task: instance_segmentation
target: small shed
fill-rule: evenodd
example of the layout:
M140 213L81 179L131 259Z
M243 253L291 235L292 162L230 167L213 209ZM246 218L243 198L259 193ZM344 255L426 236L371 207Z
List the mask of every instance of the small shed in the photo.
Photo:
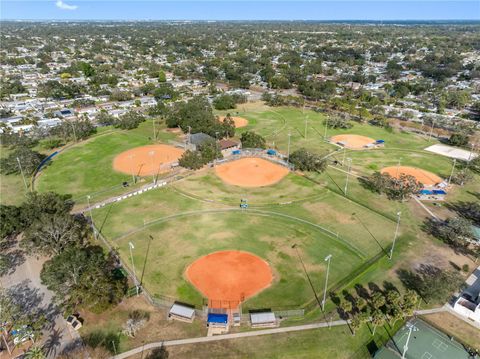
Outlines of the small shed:
M173 319L185 322L192 323L195 317L195 312L194 308L191 307L183 304L178 303L174 303L171 308L168 314L168 318L169 320L173 320Z
M250 314L250 318L251 326L254 328L265 327L274 327L278 326L278 322L273 312L260 312L258 313L252 313Z
M213 327L228 328L228 316L227 314L215 313L209 313L207 319L207 326L209 327Z

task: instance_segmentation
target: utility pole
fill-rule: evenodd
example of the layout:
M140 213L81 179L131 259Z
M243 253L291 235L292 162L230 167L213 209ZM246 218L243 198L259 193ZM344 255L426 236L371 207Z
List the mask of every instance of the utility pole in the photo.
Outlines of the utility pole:
M332 256L330 253L324 260L327 261L327 268L325 284L323 300L322 301L322 311L324 311L325 304L326 300L326 296L328 284L329 270L331 260Z
M345 191L345 196L347 196L348 185L349 179L349 175L351 170L351 166L352 160L351 158L347 158L348 165L347 169L347 173L346 178L345 188L344 193Z
M154 159L155 151L153 150L151 151L149 151L149 153L151 160L151 164L153 172L152 177L152 181L154 185L156 182L156 178Z
M449 177L448 184L449 186L451 182L451 181L454 171L456 164L456 160L454 157L453 162L453 164L451 172Z
M430 133L429 136L428 141L429 143L433 134L434 127L436 119L433 119L433 120Z
M19 167L23 180L26 191L28 192L28 187L25 177L22 166L21 167L21 163L19 157L16 157Z
M156 133L155 122L155 118L152 119L153 129L153 138L155 142L156 140Z
M134 155L130 155L128 156L130 159L131 163L131 167L132 181L134 185L136 182L134 167L133 158L136 156Z
M307 139L307 135L308 121L308 116L306 116L305 119L305 140Z
M89 212L91 224L92 230L94 235L94 239L97 241L98 239L97 234L94 223L90 201L90 195L87 195L87 201Z
M399 227L400 223L401 215L401 211L397 212L397 222L392 245L389 256L390 261L392 258L395 245L398 234Z
M72 119L71 123L73 131L74 137L74 141L77 142L76 132L75 129L74 122Z
M328 116L325 121L325 126L324 137L324 141L328 140L327 139L327 135L328 123Z
M402 355L402 359L405 359L405 356L408 349L408 345L410 340L411 335L413 331L418 331L419 329L412 324L411 323L407 323L407 326L409 330L408 337L407 335L407 340L404 346Z
M131 259L133 274L134 281L136 288L136 294L138 297L139 293L139 288L137 278L136 276L134 263L132 249L134 249L135 248L132 242L129 242L129 247Z
M215 146L216 152L215 150L214 164L214 168L216 165L217 160L218 144L218 133L220 132L215 132Z
M290 147L291 134L289 131L288 135L288 139L287 152L287 164L289 164Z

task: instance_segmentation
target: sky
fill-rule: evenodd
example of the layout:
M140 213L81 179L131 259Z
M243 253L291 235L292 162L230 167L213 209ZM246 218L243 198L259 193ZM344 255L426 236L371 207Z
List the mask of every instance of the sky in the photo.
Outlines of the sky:
M226 0L222 1L184 0L171 1L157 0L116 0L0 0L0 19L5 20L21 19L38 20L54 19L59 20L480 20L480 0L471 1L459 0L378 0L374 1L350 0L272 1Z

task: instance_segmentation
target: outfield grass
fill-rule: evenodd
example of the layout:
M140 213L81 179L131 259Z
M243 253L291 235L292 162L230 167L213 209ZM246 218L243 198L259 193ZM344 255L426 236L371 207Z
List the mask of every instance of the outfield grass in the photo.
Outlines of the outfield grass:
M140 125L138 129L127 131L116 130L99 135L66 149L54 158L50 165L42 171L40 176L36 181L36 189L40 191L55 191L59 193L68 193L73 195L76 200L83 199L86 195L91 194L120 185L124 181L131 181L131 176L114 171L112 165L112 161L116 155L128 149L152 143L152 122L148 121ZM160 140L174 139L176 135L160 131Z
M175 183L174 187L183 192L202 199L233 205L239 205L241 199L247 199L250 206L261 206L302 200L322 195L325 191L317 185L298 175L291 173L274 185L254 188L249 188L232 185L223 182L215 173L213 169L199 172L181 181Z
M325 269L324 258L329 254L333 255L331 270L331 279L332 283L341 278L352 268L361 264L362 258L344 242L327 236L316 228L306 224L248 212L220 213L188 216L149 226L144 230L114 242L123 257L128 258L129 242L135 243L134 260L138 275L143 266L149 234L154 237L144 279L146 288L153 294L168 295L198 305L202 303L201 297L183 277L184 269L199 257L220 250L233 249L251 252L267 260L273 268L275 278L273 285L247 301L244 308L298 308L311 300L314 295L295 250L291 248L294 243L298 244L299 251L316 291L321 292Z

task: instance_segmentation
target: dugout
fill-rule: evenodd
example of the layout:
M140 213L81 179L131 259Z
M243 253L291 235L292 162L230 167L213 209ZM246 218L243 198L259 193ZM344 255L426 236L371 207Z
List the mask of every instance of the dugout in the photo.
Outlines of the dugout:
M195 317L195 309L187 305L180 303L174 303L168 313L168 319L171 320L176 320L189 323L192 323Z
M275 316L276 315L272 312L258 312L254 313L250 313L250 320L251 326L252 328L271 327L277 327L278 325L278 321Z

